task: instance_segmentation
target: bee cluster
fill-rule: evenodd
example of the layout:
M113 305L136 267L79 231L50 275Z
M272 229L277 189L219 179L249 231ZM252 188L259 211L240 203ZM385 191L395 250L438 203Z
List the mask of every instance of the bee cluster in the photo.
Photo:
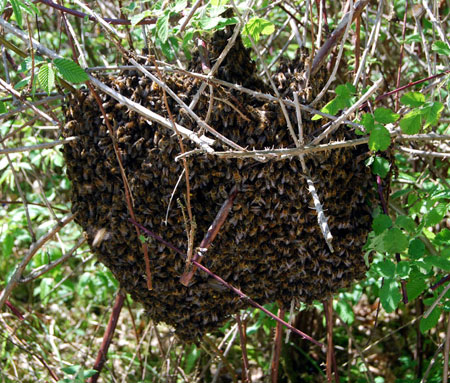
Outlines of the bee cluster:
M277 301L288 307L293 298L306 302L321 299L356 280L364 277L366 269L362 249L371 225L371 207L374 202L373 177L364 162L368 155L366 146L319 152L305 158L328 219L334 252L330 252L321 233L299 159L293 158L262 163L251 159L223 159L213 155L195 156L188 160L192 214L196 223L195 246L200 243L233 186L239 189L230 214L203 260L205 266L261 304ZM63 147L68 176L72 182L72 211L77 214L76 220L86 232L90 246L100 260L111 270L122 286L135 300L142 303L152 319L173 325L181 339L193 340L216 328L239 309L249 304L201 272L197 272L187 288L178 281L185 270L186 259L152 238L148 243L153 289L147 290L145 266L140 240L129 218L123 184L112 141L103 117L92 95L82 92L69 98L63 135L80 137ZM174 159L180 152L178 138L169 130L149 121L107 95L100 94L106 114L114 131L133 199L137 221L183 251L187 252L187 239L183 208L186 189L183 178L176 189L184 165ZM260 100L243 93L214 85L212 98L206 90L194 110L204 120L209 112L209 124L232 141L251 150L272 147L293 147L280 104ZM115 76L105 76L100 79L116 91L168 119L161 88L137 71L128 71ZM305 54L301 53L294 61L283 61L273 79L283 97L292 97L294 91L300 92L300 102L310 102L324 84L326 71L322 71L311 81L312 87L305 87ZM255 74L257 69L239 38L219 69L216 77L254 90L274 94L273 90ZM164 81L188 105L201 85L200 79L176 73L165 76ZM209 45L209 60L214 63L233 31L225 30L216 33ZM196 124L178 104L168 96L168 105L178 124L198 132ZM304 138L307 143L320 130L320 123L303 113ZM354 132L342 127L332 140L355 138ZM189 69L201 71L199 57L194 57ZM226 145L216 140L215 150L228 150ZM296 124L295 109L288 111L292 124ZM173 193L180 202L169 205ZM195 148L185 140L186 151Z

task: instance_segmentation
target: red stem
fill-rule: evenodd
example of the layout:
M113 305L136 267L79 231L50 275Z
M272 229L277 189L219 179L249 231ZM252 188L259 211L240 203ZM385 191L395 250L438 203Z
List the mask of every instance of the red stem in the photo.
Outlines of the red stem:
M98 353L93 369L97 370L97 373L90 378L89 383L96 383L99 377L101 371L106 361L107 353L113 337L124 301L125 296L120 290L116 297L116 298L109 320L103 339L102 344Z
M408 6L408 0L406 0L405 3L405 11L403 21L402 38L402 42L400 52L400 53L397 76L396 87L398 88L400 87L401 71L402 64L404 51L404 43L406 32L406 25ZM396 98L395 111L398 111L399 107L399 95L397 92Z
M243 364L244 368L242 373L243 377L243 382L246 383L250 383L251 381L249 371L249 364L247 354L246 346L247 342L245 324L241 323L239 312L236 316L236 320L238 327L240 336L241 352L242 352Z
M191 261L196 267L200 269L235 293L240 297L245 300L251 305L261 310L267 315L278 322L281 323L295 333L305 339L310 341L322 349L324 348L324 345L291 325L269 311L246 295L241 291L234 287L204 266L198 262L194 260ZM143 232L147 234L151 237L160 241L161 237L155 235L150 231L140 224L132 221L135 225L139 227ZM183 252L171 244L169 247L184 257L187 256ZM161 243L167 244L167 242L162 239Z
M282 343L282 334L283 330L280 322L278 322L276 326L275 333L275 338L274 353L272 362L271 367L271 383L277 383L278 379L278 374ZM278 317L284 318L285 311L281 306L278 311Z

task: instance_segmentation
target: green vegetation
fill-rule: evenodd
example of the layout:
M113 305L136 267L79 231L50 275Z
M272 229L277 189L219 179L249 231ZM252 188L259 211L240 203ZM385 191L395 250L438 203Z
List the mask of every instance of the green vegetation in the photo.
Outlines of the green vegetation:
M178 66L190 59L200 37L206 39L219 29L238 24L246 46L264 48L263 63L275 69L280 56L294 57L301 41L317 54L343 18L345 5L331 1L200 1L117 2L104 0L88 5L107 22L95 21L96 16L77 17L43 1L3 0L0 5L3 31L0 37L3 62L0 79L0 291L15 283L0 311L0 382L85 382L95 374L94 364L119 286L110 272L92 256L80 229L71 219L63 226L58 224L70 214L70 186L60 148L60 129L64 125L63 108L65 95L107 66L127 65L125 49L140 54L147 48L160 61ZM450 333L450 176L449 172L450 72L450 5L448 1L411 3L403 0L368 3L345 32L346 41L335 41L335 49L327 54L330 75L337 62L336 78L329 88L334 97L319 111L357 124L356 132L372 154L366 164L378 178L379 206L374 206L372 231L362 252L369 267L366 279L333 296L333 334L337 370L341 382L441 382L447 380ZM99 382L215 382L242 381L243 366L239 329L244 331L251 381L269 381L270 376L280 382L322 382L335 377L326 368L327 354L294 334L276 332L276 322L258 310L244 310L239 316L244 325L238 326L235 318L197 344L182 344L164 324L154 324L142 308L127 295ZM322 343L327 344L326 303L316 301L312 306L300 305L285 313L274 303L264 307ZM29 35L55 53L53 57L39 47L30 50ZM60 4L78 12L89 13L77 0ZM278 373L273 372L277 341L282 341ZM14 282L14 275L29 254L23 273ZM43 246L36 244L52 230L56 232ZM263 71L263 64L252 50L258 71ZM326 123L331 119L314 113L313 119ZM382 186L385 178L392 177L390 190ZM47 267L65 255L67 259L54 267ZM22 34L13 32L7 25L22 29ZM368 93L368 99L349 112ZM340 46L344 45L341 60L337 59ZM392 150L393 161L383 153ZM337 129L350 129L349 125L340 125Z

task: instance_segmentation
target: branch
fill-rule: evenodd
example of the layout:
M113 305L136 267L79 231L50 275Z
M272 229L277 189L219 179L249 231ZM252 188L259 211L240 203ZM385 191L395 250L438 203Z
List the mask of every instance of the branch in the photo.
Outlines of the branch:
M29 262L30 262L32 258L37 252L40 249L57 233L65 226L72 221L75 217L75 215L71 214L56 224L47 234L40 238L37 242L33 243L31 247L28 252L17 267L5 288L2 292L0 296L0 310L2 309L3 305L15 287L19 282L23 272Z
M0 149L0 155L5 154L18 153L22 152L26 152L34 150L38 150L50 148L72 142L78 139L78 137L68 137L66 139L39 144L27 146L18 147L12 148Z

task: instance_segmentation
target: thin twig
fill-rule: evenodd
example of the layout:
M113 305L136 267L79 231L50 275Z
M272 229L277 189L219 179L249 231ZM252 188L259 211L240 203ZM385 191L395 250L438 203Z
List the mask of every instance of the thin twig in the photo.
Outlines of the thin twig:
M398 147L399 150L405 152L416 155L423 156L441 158L450 158L450 153L443 153L431 151L414 149L401 146L402 147Z
M247 345L247 341L245 327L240 318L240 314L238 312L236 315L236 320L239 331L241 348L243 363L243 374L242 372L243 378L243 382L248 383L252 382L251 381L251 377L249 369L249 365L246 346Z
M80 237L75 245L68 251L58 259L46 265L44 265L32 271L26 276L22 277L17 283L27 283L41 276L54 268L60 264L64 262L73 255L73 253L87 241L85 237Z
M450 283L446 285L446 286L433 303L423 315L424 318L427 318L435 308L440 302L443 297L447 292L450 288Z
M39 150L51 148L57 146L66 144L74 141L78 139L78 137L74 136L76 137L68 137L64 140L60 140L33 145L20 147L0 149L0 155L5 154L18 153L31 151L35 150Z
M447 327L445 344L444 351L444 359L443 378L443 383L448 383L449 362L450 339L450 314L449 312L448 318L448 322Z
M0 310L1 310L5 301L19 282L23 272L28 264L36 253L58 232L75 218L75 215L71 214L59 222L45 235L41 237L38 241L34 242L14 272L5 288L1 293L0 298Z

